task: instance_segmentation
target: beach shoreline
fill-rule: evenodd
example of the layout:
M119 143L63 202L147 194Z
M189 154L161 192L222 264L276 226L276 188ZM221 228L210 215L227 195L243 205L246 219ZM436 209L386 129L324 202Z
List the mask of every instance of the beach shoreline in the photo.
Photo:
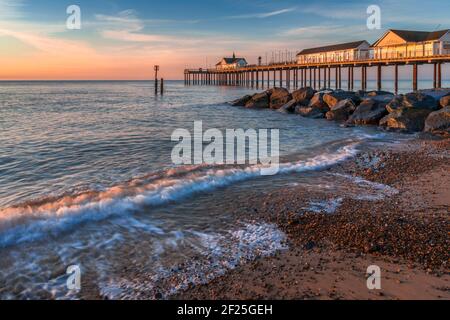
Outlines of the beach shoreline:
M170 298L175 299L199 300L204 299L291 299L323 299L450 299L449 250L449 240L448 236L450 199L449 185L450 179L450 139L441 139L422 134L416 139L393 146L378 147L373 150L365 150L356 157L329 169L329 173L367 181L396 190L389 197L380 200L352 199L342 195L306 193L301 186L278 191L249 202L244 208L253 218L275 224L288 235L289 249L276 253L273 257L261 258L243 265L204 285L192 287ZM305 209L304 204L312 199L332 202L339 195L339 203L333 213L320 213ZM366 269L373 264L382 269L382 290L368 290L366 283Z

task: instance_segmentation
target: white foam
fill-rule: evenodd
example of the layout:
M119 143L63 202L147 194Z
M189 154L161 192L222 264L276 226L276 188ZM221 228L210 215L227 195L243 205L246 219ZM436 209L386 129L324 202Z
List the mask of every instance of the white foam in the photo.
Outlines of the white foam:
M287 249L286 238L285 234L272 224L251 224L247 223L240 229L230 231L226 234L211 234L199 232L191 232L197 237L201 244L197 251L204 259L191 259L184 268L180 269L174 265L164 268L158 268L155 273L147 274L141 274L138 279L129 279L119 276L108 279L99 283L101 295L110 299L147 299L158 293L162 294L161 298L166 299L171 296L185 290L191 286L204 284L247 262L257 258L269 256L280 250ZM165 281L170 281L171 285L165 286L161 285Z
M343 198L335 198L337 199L333 199L326 201L310 201L309 203L309 207L305 208L309 211L311 211L317 213L324 213L331 214L335 213L338 208L339 208L343 201Z
M350 180L354 183L360 186L376 191L376 194L362 194L354 195L353 198L359 200L370 200L374 201L377 200L381 200L387 197L390 197L398 194L399 192L397 189L387 185L379 183L369 181L360 177L353 176L344 174L335 173L334 175Z
M81 223L104 220L108 217L129 214L144 206L157 206L173 201L177 201L197 193L212 190L261 176L262 165L255 165L244 168L225 169L221 168L198 172L190 172L180 177L170 177L152 180L148 183L133 181L126 185L114 187L102 192L89 192L74 196L69 196L53 201L37 205L30 205L0 210L0 246L3 247L29 241L39 240L50 234L55 235L73 228ZM319 155L307 160L280 164L279 174L283 174L323 169L355 155L357 142L339 149L336 153Z

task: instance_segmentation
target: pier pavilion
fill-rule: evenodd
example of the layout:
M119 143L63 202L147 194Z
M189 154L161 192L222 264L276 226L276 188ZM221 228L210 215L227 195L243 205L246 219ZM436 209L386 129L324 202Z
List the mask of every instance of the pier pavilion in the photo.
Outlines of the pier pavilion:
M378 59L422 57L445 55L450 55L450 29L432 32L399 30L389 30L377 41L372 46L374 59Z
M232 58L223 57L216 65L216 69L219 70L234 70L247 66L248 64L245 58L237 58L235 54L234 52Z
M354 61L359 60L363 60L369 58L369 53L370 45L366 40L354 42L334 45L308 49L303 50L297 54L297 64L312 63L337 62Z

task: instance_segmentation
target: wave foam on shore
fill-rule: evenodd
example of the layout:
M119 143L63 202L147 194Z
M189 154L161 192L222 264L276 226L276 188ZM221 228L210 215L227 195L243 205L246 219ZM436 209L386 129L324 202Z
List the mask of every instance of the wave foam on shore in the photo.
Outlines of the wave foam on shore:
M81 194L64 196L58 199L43 200L38 203L32 203L0 210L0 247L15 245L25 242L39 240L49 235L54 236L69 230L82 223L100 221L112 217L130 214L144 208L163 205L172 201L178 201L195 194L228 186L232 184L260 177L262 166L256 165L243 168L205 168L201 167L172 169L172 171L160 176L150 175L146 178L135 179L125 184L113 187L104 191L89 191ZM319 170L343 161L356 154L358 142L353 142L339 149L335 152L322 154L308 159L280 164L279 174Z

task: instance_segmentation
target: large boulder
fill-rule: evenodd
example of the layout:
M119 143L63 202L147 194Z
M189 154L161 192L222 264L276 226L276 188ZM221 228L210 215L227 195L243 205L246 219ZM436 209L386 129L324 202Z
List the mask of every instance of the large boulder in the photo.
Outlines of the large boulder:
M425 131L428 132L443 132L450 133L450 106L446 106L446 107L438 111L437 111L430 113L425 122Z
M230 101L231 106L240 106L244 107L247 103L248 102L252 99L252 96L248 95L247 95L243 97L238 99L231 102Z
M292 100L292 97L288 90L284 88L275 88L271 89L267 92L270 96L270 108L273 109L279 109L291 100Z
M416 132L423 131L425 126L425 121L432 111L428 109L403 108L403 109L396 110L380 120L380 126L384 127L388 129L405 132Z
M343 91L333 91L335 92L325 94L323 98L323 99L331 109L335 106L341 101L350 99L356 105L360 103L361 99L357 94L353 92Z
M440 100L440 106L443 108L450 106L450 94L447 94L449 95L443 96Z
M382 118L388 114L386 107L386 103L381 102L371 98L364 100L356 109L354 113L352 114L346 124L363 125L377 125Z
M308 105L311 106L316 106L320 107L324 105L325 105L329 108L327 104L325 102L323 98L325 94L326 93L318 92L314 94L312 98L311 97Z
M248 108L257 108L255 109L269 108L270 106L270 98L268 93L267 92L264 92L253 95L251 99L246 103L245 107Z
M389 103L393 100L395 96L393 93L385 91L373 91L366 93L367 94L362 97L363 100L369 98L376 101L384 103L384 105L388 104Z
M307 118L319 119L324 118L326 113L329 109L327 105L326 108L327 109L318 107L304 106L300 105L295 108L295 113Z
M352 115L356 108L356 106L353 100L351 99L340 100L334 107L332 107L330 111L326 113L326 118L329 120L342 121L346 121Z
M310 87L306 87L297 90L292 93L292 97L297 101L297 104L300 104L306 106L308 105L310 101L313 97L316 92L315 90Z
M409 93L403 96L403 107L409 108L422 109L426 109L434 111L439 109L438 101L436 99L429 95L424 94L420 92L412 92L414 93Z
M403 108L403 95L396 95L386 106L386 110L390 113L395 112L393 111L399 110Z
M390 114L395 111L407 108L418 109L425 109L433 111L438 110L439 106L437 100L431 96L425 94L421 92L412 92L414 93L409 93L405 95L400 95L396 96L387 104L386 108Z
M330 109L323 99L324 93L320 92L318 92L314 94L314 95L307 106L303 105L298 106L295 111L298 114L302 115L303 117L314 118L325 118L325 115Z
M280 108L278 110L279 112L286 113L293 113L295 110L295 106L296 108L297 103L295 99L293 99L288 102L288 103L284 105Z

